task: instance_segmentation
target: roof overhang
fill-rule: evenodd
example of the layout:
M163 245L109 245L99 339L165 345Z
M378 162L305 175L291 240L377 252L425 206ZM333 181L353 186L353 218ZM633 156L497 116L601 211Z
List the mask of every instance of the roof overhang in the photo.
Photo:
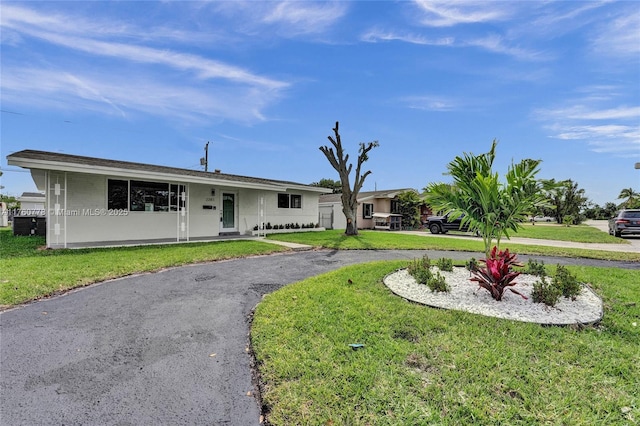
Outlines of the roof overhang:
M37 158L21 157L20 152L7 156L8 164L32 170L53 170L57 171L109 176L133 179L189 183L252 189L277 191L298 190L321 193L326 193L330 189L286 182L245 182L228 178L216 178L215 173L210 173L205 176L195 176L187 174L181 174L179 169L166 168L170 172L164 172L132 169L124 167L117 167L83 164L75 162L55 161Z

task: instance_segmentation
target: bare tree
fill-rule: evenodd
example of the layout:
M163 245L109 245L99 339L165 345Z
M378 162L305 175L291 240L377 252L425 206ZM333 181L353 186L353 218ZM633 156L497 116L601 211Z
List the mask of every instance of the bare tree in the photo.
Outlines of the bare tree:
M349 155L344 153L339 132L339 123L338 121L333 129L335 137L327 136L333 147L323 146L319 148L327 158L332 166L339 174L341 182L342 194L341 193L342 209L347 221L346 235L358 235L357 220L357 197L359 192L363 185L366 178L372 171L369 170L361 174L361 167L364 162L368 160L368 154L370 150L379 145L377 141L365 143L360 143L360 146L353 189L351 187L349 179L353 164L348 164Z

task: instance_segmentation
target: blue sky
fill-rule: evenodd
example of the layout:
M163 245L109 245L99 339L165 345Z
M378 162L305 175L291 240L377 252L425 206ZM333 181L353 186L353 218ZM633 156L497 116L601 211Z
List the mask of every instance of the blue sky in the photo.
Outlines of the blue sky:
M623 187L640 191L640 171L633 167L640 159L640 9L635 2L434 1L362 2L55 2L1 2L1 146L4 194L36 190L29 174L6 164L6 155L26 148L195 169L209 140L209 168L228 173L309 183L338 176L320 151L338 120L344 147L355 161L359 142L380 141L365 166L372 171L363 189L424 188L429 182L446 181L446 164L462 152L485 153L498 138L496 169L503 176L511 162L526 158L543 159L539 178L574 179L594 203L614 202Z

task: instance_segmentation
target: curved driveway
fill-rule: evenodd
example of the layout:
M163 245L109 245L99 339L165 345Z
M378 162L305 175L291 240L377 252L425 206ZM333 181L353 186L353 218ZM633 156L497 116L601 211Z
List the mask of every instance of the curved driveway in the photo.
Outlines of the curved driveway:
M8 425L259 425L260 409L254 395L248 348L249 315L263 294L293 282L347 265L375 260L412 259L428 253L431 258L444 257L458 259L479 258L480 254L428 251L334 251L322 250L273 255L187 266L105 282L0 313L0 424ZM575 263L632 268L640 268L640 264L624 264L576 259L542 258L547 263Z

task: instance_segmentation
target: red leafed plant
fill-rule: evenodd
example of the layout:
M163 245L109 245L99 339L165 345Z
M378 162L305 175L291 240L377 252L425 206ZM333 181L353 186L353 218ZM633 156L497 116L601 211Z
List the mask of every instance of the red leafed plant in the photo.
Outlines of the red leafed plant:
M512 292L517 294L526 299L528 298L510 287L515 285L514 279L521 273L510 269L514 266L524 266L516 260L516 254L511 254L508 249L498 252L497 246L494 246L489 256L485 259L480 259L486 266L480 268L477 264L473 266L471 271L474 276L469 280L477 282L479 286L488 290L496 301L501 301L504 293L507 288Z

